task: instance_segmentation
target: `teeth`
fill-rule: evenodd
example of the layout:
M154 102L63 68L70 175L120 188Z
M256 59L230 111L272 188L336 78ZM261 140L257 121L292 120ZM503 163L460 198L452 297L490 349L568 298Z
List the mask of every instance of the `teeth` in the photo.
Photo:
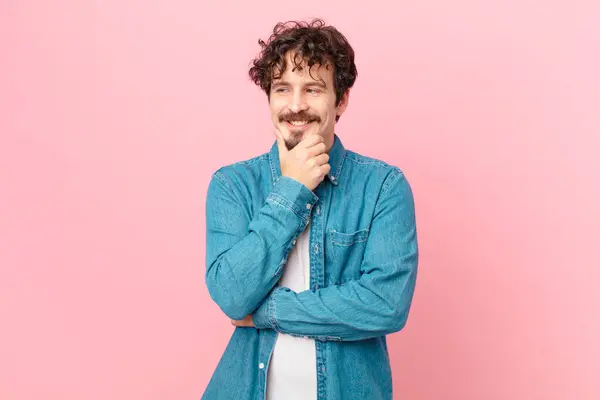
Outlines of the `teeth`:
M304 125L308 123L308 121L290 121L291 124L297 126L299 126Z

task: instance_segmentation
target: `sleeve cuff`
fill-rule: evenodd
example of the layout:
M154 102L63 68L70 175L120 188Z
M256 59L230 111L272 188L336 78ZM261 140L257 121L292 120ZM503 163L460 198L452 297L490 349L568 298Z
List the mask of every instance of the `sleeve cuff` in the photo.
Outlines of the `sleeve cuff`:
M273 299L271 293L252 315L252 321L254 325L257 329L274 329L271 317L272 313L272 308Z
M258 329L271 329L279 331L279 328L277 324L275 312L275 304L276 298L278 293L285 292L289 292L291 289L284 287L276 287L269 295L265 300L252 315L253 325Z
M308 220L313 206L317 203L318 197L307 187L301 183L291 178L282 175L275 183L273 189L269 195L268 200L274 201L289 209L302 218Z

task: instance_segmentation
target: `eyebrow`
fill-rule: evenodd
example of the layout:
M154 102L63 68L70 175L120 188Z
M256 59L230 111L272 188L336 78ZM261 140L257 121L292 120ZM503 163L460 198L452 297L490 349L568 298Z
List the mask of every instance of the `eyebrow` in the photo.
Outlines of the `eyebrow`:
M327 88L326 84L320 81L316 81L303 85L306 86L317 86L322 88L325 89ZM290 83L284 80L280 80L272 83L272 87L276 87L281 86L290 85Z

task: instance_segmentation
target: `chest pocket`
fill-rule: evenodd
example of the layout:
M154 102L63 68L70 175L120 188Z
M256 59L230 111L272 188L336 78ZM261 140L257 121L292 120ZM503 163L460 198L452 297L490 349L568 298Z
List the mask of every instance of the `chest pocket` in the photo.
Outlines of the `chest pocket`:
M334 230L329 232L333 261L345 270L343 275L348 275L349 272L352 276L359 276L360 267L369 234L369 229L363 229L350 233L345 233Z

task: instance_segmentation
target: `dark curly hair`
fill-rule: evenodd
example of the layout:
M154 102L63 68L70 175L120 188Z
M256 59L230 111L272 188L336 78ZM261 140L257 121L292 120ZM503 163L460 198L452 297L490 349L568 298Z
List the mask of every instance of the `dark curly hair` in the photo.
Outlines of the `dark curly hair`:
M275 79L279 79L286 69L286 55L290 50L296 55L292 60L294 65L293 70L302 68L300 64L306 63L310 72L311 67L316 64L324 66L333 65L334 71L334 90L336 94L336 105L338 105L346 91L353 86L357 76L357 69L354 62L354 51L345 37L334 26L327 26L323 20L315 19L310 22L298 21L279 22L273 29L272 34L266 42L261 39L257 40L262 49L258 57L252 61L252 66L249 71L250 79L270 96L271 83Z

